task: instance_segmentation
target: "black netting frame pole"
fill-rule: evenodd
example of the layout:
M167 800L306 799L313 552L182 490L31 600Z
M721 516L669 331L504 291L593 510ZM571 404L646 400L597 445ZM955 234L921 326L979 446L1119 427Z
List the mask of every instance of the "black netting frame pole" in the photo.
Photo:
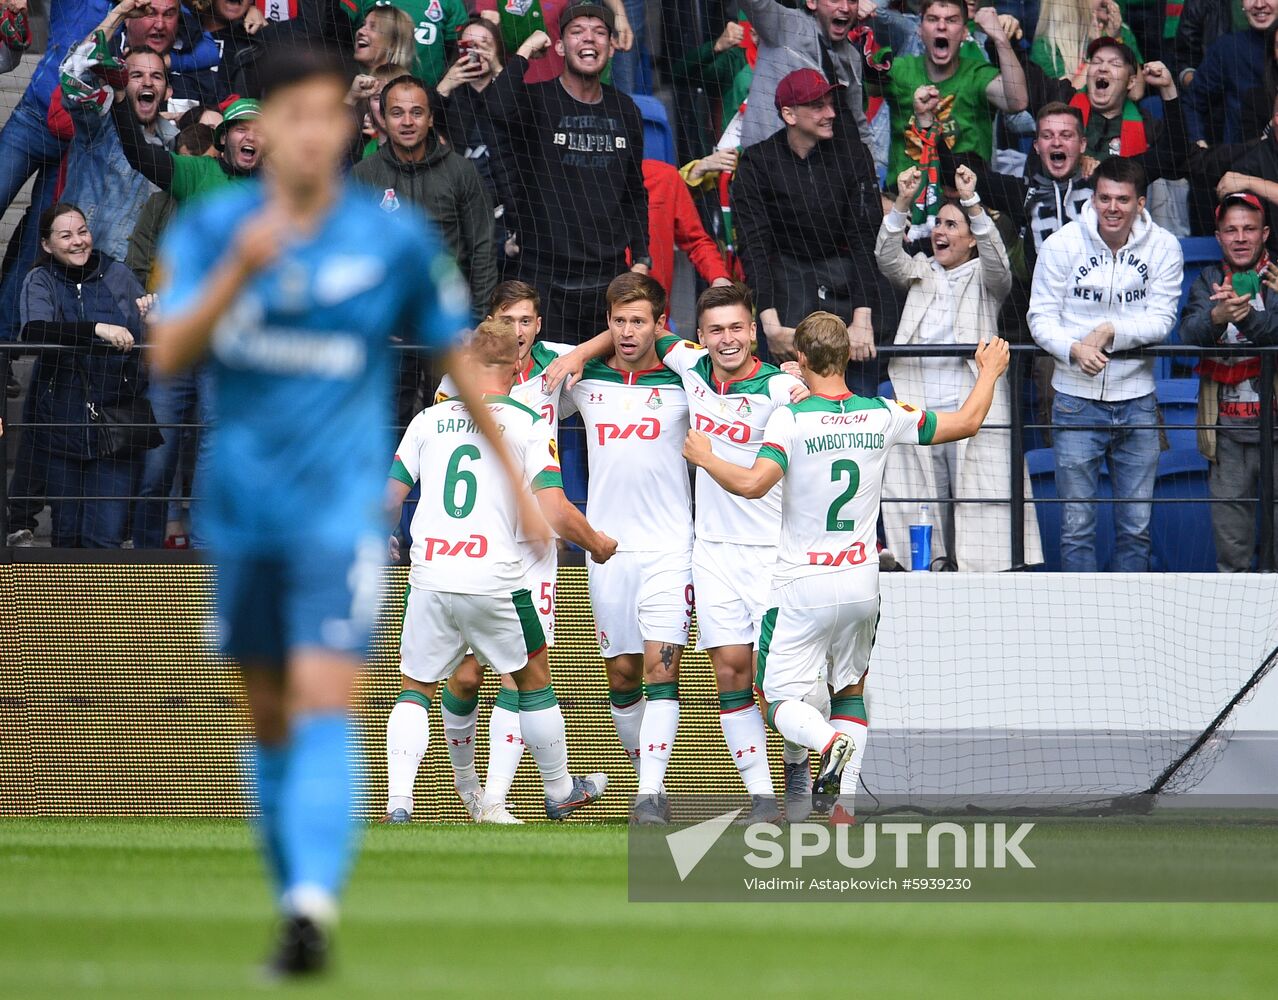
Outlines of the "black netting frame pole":
M1260 374L1259 493L1261 509L1259 569L1263 572L1275 571L1274 504L1275 500L1274 479L1274 418L1273 414L1275 363L1273 351L1261 351Z
M1025 569L1024 538L1025 534L1024 453L1022 399L1022 377L1025 367L1021 362L1022 352L1013 350L1011 354L1008 377L1011 416L1010 423L1010 491L1011 569L1020 570Z

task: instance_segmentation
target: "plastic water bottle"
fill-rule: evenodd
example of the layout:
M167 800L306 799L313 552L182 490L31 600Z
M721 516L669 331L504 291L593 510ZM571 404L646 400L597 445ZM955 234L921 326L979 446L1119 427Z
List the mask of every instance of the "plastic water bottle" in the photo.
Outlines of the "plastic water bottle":
M921 504L919 508L918 521L910 526L911 571L930 571L932 560L932 529L928 504Z

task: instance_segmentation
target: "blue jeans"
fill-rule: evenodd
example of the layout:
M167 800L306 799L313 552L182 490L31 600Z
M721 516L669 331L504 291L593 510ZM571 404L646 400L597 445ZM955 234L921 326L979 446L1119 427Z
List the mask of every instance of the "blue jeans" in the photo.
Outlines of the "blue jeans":
M651 73L647 48L647 17L644 0L624 0L626 15L634 34L634 42L630 50L625 52L617 51L612 58L612 83L617 89L629 94L651 94Z
M176 473L184 430L170 425L195 423L199 415L198 404L197 373L190 372L168 379L152 378L148 393L164 443L145 453L141 482L134 509L133 524L134 547L138 549L152 549L163 547L168 511L170 491Z
M122 459L106 458L87 460L50 455L47 468L47 488L52 509L52 546L56 548L119 548L124 539L129 503L141 464L140 457L134 456Z
M1057 494L1063 500L1084 500L1089 502L1063 504L1061 535L1061 570L1068 572L1094 572L1098 570L1095 543L1096 521L1095 503L1102 460L1107 460L1114 498L1147 501L1114 503L1115 549L1112 569L1116 572L1148 572L1151 547L1150 525L1151 505L1160 446L1157 422L1156 400L1153 394L1116 402L1100 402L1057 392L1053 405L1054 442ZM1088 429L1064 430L1073 426Z
M23 96L0 132L0 213L7 208L33 173L37 174L16 260L0 282L0 340L16 340L19 332L19 295L22 283L33 262L38 243L38 219L41 212L51 204L59 165L67 145L48 132L45 113L29 93Z

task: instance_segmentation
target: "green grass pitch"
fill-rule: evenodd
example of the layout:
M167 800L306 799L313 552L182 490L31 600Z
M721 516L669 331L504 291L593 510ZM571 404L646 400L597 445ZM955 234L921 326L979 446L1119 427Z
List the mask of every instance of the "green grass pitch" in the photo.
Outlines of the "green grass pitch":
M348 890L333 974L318 983L270 989L253 976L271 931L271 908L249 829L244 824L178 821L0 820L0 996L17 998L98 996L234 997L273 992L310 997L696 997L861 996L939 998L1222 998L1271 997L1277 977L1278 904L799 904L677 905L627 903L624 827L611 825L532 826L517 828L429 825L370 828Z

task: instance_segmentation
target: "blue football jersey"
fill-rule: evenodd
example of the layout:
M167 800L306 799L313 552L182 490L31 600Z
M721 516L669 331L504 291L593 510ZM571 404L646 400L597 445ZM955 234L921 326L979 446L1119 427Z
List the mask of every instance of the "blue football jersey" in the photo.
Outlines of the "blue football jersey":
M398 358L390 337L433 347L451 346L470 319L467 287L432 223L413 211L385 214L370 191L354 186L345 189L316 233L286 247L273 264L252 278L213 332L210 360L215 420L206 481L195 484L202 497L202 529L215 549L264 553L300 545L346 547L369 532L384 532L382 505L388 456L393 452L392 386ZM159 307L162 315L179 315L190 305L244 222L262 207L263 191L254 183L230 189L196 203L169 227L161 248Z

